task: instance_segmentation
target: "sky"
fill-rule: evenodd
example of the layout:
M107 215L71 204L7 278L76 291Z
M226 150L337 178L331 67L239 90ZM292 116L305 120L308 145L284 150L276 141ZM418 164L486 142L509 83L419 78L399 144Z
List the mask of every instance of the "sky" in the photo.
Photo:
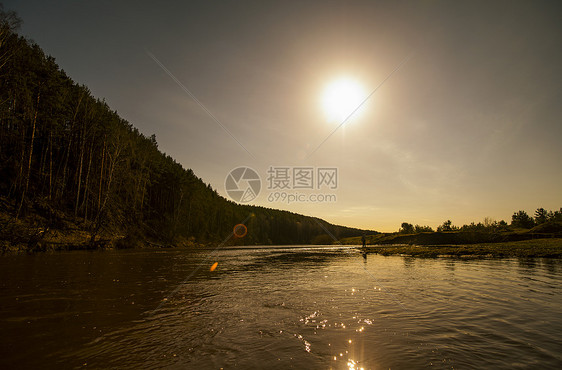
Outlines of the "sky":
M381 231L397 231L402 222L436 227L448 219L456 226L489 218L510 221L512 213L520 209L532 214L539 206L553 211L562 207L562 2L552 1L141 1L68 0L64 1L20 0L3 2L5 10L15 10L24 22L19 32L37 43L79 84L83 84L147 136L155 134L160 148L227 198L225 180L232 169L243 166L254 169L261 179L260 194L248 203L319 217L336 224ZM357 92L359 109L344 122L328 115L322 99L328 86L344 78L362 89L345 91L329 104L336 107ZM280 189L282 174L306 174L312 168L312 189L296 187L306 183L307 177ZM318 169L337 169L337 182L319 184Z

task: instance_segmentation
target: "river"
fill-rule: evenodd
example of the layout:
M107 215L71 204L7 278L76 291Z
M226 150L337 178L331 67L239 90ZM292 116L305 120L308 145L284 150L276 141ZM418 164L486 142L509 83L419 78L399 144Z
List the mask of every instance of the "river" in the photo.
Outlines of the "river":
M562 259L427 259L396 256L363 255L348 247L303 247L237 248L191 252L184 250L127 250L45 253L0 256L0 368L53 368L197 369L242 368L384 369L439 368L562 368Z

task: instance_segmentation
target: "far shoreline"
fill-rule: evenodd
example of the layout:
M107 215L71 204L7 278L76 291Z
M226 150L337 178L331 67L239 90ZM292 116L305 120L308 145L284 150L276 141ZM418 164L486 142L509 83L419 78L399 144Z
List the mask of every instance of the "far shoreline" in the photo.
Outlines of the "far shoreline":
M453 245L426 245L392 244L369 245L364 248L357 246L360 251L364 251L368 254L377 254L385 256L396 255L431 258L442 257L467 258L507 258L511 257L524 258L562 258L562 238L551 238L547 239L537 239L505 242L473 244Z

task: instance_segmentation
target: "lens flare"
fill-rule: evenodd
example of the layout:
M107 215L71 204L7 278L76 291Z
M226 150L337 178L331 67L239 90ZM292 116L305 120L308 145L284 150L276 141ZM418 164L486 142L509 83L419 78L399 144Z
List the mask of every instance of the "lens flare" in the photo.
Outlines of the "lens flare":
M243 224L237 224L233 229L233 233L235 237L240 238L244 237L247 233L247 227Z

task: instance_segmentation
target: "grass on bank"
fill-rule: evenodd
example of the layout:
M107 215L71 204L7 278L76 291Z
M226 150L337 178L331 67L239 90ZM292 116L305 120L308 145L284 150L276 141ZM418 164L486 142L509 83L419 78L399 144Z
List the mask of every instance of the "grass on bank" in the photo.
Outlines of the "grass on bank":
M385 256L390 255L405 255L419 257L437 257L441 256L462 257L495 257L499 258L506 257L531 258L562 258L562 238L552 238L548 239L538 239L517 241L463 245L426 245L422 246L414 245L372 245L367 247L367 252L380 254Z

